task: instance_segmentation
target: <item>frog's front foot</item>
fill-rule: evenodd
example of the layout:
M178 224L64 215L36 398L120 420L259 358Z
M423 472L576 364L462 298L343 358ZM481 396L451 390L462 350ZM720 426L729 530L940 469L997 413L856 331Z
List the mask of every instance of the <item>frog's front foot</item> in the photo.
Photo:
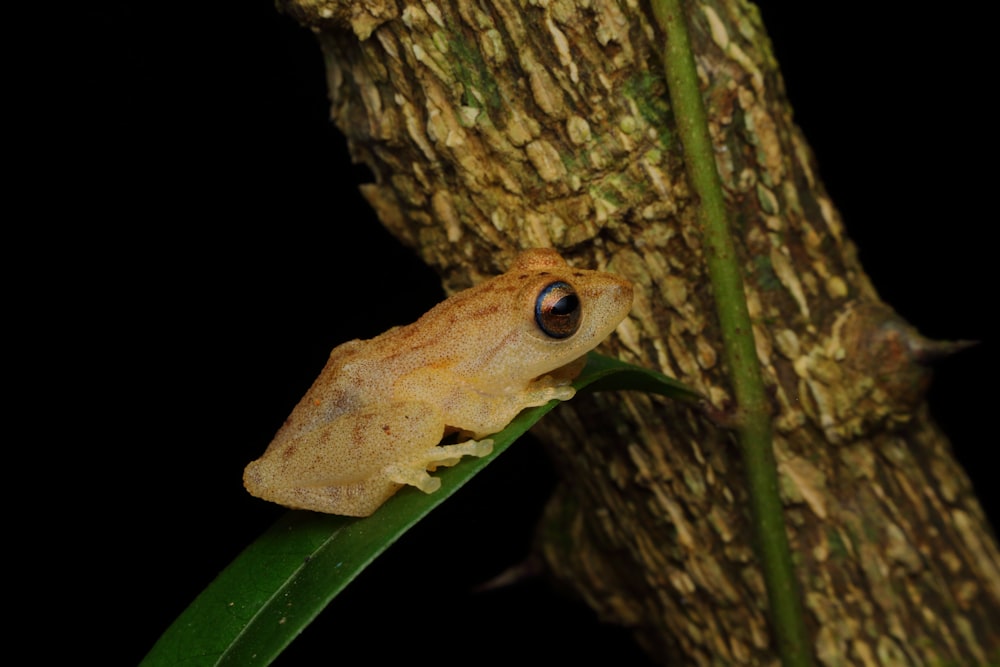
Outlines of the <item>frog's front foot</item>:
M385 467L385 473L390 480L395 483L414 486L428 494L437 491L441 485L440 479L430 476L425 469L411 468L396 464L391 464Z
M480 458L492 453L494 440L490 439L485 439L480 441L472 440L457 444L434 447L431 454L434 458L429 465L446 466L454 465L464 456L472 456Z
M576 391L566 380L554 375L546 375L534 381L524 397L524 403L525 407L543 405L552 400L567 401L574 397Z
M391 464L385 467L384 471L388 479L396 483L414 486L426 493L433 493L441 487L441 480L432 476L426 471L433 470L440 466L452 466L458 463L463 456L483 457L491 453L493 449L493 440L485 439L480 441L472 440L462 443L451 445L437 446L425 451L422 456L406 464Z

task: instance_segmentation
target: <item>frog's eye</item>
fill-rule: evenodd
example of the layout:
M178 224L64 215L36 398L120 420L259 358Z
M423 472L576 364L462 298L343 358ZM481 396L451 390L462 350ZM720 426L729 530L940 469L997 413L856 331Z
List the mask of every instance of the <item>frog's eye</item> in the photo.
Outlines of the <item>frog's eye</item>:
M554 282L545 287L538 295L535 306L535 318L538 325L544 333L553 338L560 339L568 337L575 333L579 327L581 314L580 300L572 286L564 282Z

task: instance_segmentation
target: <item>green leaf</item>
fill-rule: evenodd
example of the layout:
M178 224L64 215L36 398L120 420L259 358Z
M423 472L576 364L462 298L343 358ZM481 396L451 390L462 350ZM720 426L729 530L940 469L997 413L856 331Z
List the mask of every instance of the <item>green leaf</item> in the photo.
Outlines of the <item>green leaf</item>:
M619 360L592 352L588 355L586 367L574 383L577 390L596 391L623 390L634 390L662 395L675 400L691 404L697 404L705 400L702 395L678 381L658 372L629 364Z
M168 628L142 662L142 667L221 665L268 665L320 612L324 607L379 555L425 515L449 497L559 403L553 402L523 411L504 430L494 436L494 453L485 458L464 460L454 467L436 471L443 485L434 494L424 494L411 487L401 489L371 516L362 519L291 510L237 557ZM656 393L687 402L700 401L700 395L669 377L591 352L585 369L573 384L578 390L633 389Z

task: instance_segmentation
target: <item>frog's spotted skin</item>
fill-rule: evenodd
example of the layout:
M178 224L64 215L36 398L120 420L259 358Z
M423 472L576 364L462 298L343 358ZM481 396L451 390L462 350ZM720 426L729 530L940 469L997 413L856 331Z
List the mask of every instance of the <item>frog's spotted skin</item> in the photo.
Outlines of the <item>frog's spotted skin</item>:
M632 304L632 285L614 274L570 268L553 249L533 249L520 254L506 273L455 295L434 307L412 325L394 328L371 340L348 342L334 349L325 367L260 459L247 465L243 482L251 494L293 508L367 517L405 483L430 493L441 484L426 471L455 464L464 456L484 456L492 450L492 441L481 438L504 428L522 409L574 396L569 383L583 366L577 361L602 341L626 316ZM455 431L471 434L474 439L457 445L437 446L445 434Z

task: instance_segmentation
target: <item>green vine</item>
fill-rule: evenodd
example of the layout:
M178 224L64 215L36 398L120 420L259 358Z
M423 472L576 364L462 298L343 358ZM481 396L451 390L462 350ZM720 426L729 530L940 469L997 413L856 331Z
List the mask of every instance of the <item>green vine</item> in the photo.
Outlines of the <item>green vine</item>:
M772 445L771 417L761 374L737 256L730 229L684 15L680 0L653 0L653 12L666 37L664 62L670 97L692 187L700 200L699 219L703 235L707 268L714 293L723 339L724 350L738 407L736 429L747 475L754 532L767 590L773 630L783 667L805 667L813 664L785 526Z

